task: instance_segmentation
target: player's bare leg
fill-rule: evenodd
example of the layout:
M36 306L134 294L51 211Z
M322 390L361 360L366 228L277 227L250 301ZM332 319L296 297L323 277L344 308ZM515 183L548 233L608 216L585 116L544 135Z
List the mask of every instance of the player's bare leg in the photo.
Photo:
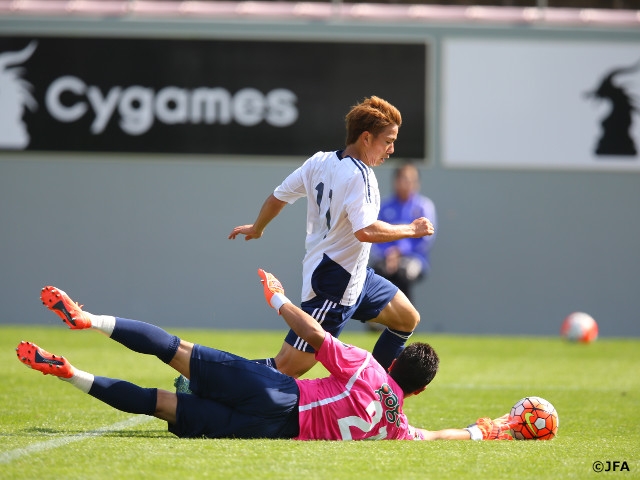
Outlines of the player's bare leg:
M191 356L193 349L194 344L183 340L180 340L179 346L174 356L168 364L182 375L188 379L190 378L190 362Z
M157 398L154 416L158 418L166 421L171 424L176 424L177 398L177 394L164 390L158 389L157 392Z
M277 369L281 372L292 377L297 378L305 373L313 367L317 362L314 353L304 352L296 349L292 346L284 342L281 349L274 359Z
M420 314L402 291L398 290L396 294L386 307L381 312L379 316L371 320L386 326L392 329L401 331L412 332L418 325L420 321Z
M383 367L388 369L393 361L402 351L406 343L420 321L420 315L403 292L399 290L389 303L373 321L377 322L388 327L381 333L372 353L374 357Z

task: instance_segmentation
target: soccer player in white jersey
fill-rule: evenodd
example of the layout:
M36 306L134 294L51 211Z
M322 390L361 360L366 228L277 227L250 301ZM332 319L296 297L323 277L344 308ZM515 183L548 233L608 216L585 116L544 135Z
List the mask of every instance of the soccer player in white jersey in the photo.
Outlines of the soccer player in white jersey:
M346 147L342 150L316 153L285 179L265 201L254 223L235 227L229 235L230 240L242 235L248 240L261 238L266 227L287 205L303 197L307 197L307 225L306 252L303 263L302 309L318 321L326 331L337 337L350 317L362 321L374 321L387 327L381 334L373 350L373 356L384 368L388 368L401 351L421 319L418 311L397 287L367 267L371 244L409 238L419 238L435 233L431 222L425 217L414 219L411 224L394 225L378 220L380 194L373 168L382 164L392 154L402 120L400 112L386 100L373 96L354 106L346 116ZM277 357L263 361L286 374L297 377L308 371L315 363L314 348L290 330Z

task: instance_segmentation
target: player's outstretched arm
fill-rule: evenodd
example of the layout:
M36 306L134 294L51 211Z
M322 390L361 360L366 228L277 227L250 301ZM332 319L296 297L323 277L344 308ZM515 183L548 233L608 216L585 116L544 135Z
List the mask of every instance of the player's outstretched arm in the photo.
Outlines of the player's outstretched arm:
M283 317L291 329L317 351L324 341L325 331L315 319L299 308L291 303L289 299L284 295L284 288L278 279L271 274L261 269L258 269L258 275L260 276L264 291L265 298L268 304L279 312Z
M436 431L432 431L421 429L414 429L422 435L423 440L511 440L513 439L509 431L512 426L508 413L500 417L492 420L486 417L479 418L475 424L463 429L445 429Z
M282 210L286 206L286 202L279 200L272 193L265 201L262 206L257 218L254 224L236 226L229 235L227 239L235 239L237 235L245 235L245 240L257 239L261 237L266 227Z
M370 225L353 233L360 242L377 243L384 243L406 238L420 238L434 234L434 228L430 220L424 217L416 218L411 224L390 224L384 221L378 220Z
M287 303L280 308L280 313L290 327L298 336L304 340L317 351L321 347L325 337L325 331L316 320L298 307L291 303Z
M437 431L432 431L421 429L415 428L421 435L423 440L429 441L436 440L470 440L470 434L467 430L463 429L445 429Z

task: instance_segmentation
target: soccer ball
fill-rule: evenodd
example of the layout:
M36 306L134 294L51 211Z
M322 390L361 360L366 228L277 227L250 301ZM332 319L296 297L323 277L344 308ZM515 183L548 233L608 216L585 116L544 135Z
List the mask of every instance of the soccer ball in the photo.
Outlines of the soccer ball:
M597 339L598 335L598 326L595 320L588 314L581 312L574 312L567 316L563 322L561 328L561 336L570 341L589 343Z
M519 440L550 440L556 436L559 423L559 417L553 405L543 398L531 396L523 398L514 405L510 412L510 419L516 419L517 423L512 424L512 434L514 439Z

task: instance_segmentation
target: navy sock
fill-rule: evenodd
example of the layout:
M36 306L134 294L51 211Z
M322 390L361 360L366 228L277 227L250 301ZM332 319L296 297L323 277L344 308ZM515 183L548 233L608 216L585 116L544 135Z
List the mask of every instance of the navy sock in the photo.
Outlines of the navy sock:
M154 415L157 401L157 388L143 388L129 382L105 377L95 376L93 384L88 393L95 398L119 410L130 413L139 414Z
M176 336L170 334L159 327L140 321L121 318L116 318L115 327L110 338L120 343L126 347L136 352L144 354L155 355L165 363L169 363L175 355L180 343L180 339Z
M386 328L381 334L374 347L372 355L387 371L394 359L398 357L404 348L406 342L413 332L403 332Z

